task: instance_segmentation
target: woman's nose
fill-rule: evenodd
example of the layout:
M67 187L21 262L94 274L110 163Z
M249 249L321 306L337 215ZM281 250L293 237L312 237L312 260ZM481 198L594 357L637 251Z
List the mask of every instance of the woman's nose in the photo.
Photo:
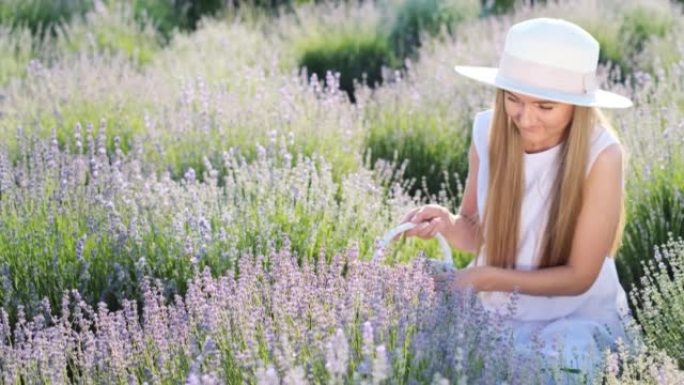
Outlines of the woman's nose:
M532 106L524 104L519 109L518 121L521 126L528 127L534 124L535 120L534 113L532 110Z

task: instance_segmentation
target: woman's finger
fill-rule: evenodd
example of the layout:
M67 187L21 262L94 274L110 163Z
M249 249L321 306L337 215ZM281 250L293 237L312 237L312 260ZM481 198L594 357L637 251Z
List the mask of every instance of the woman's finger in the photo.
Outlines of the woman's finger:
M434 218L431 222L432 224L430 232L428 235L429 239L435 237L441 230L442 221L443 222L441 218Z
M420 223L430 219L434 216L433 210L428 206L422 206L414 215L411 220L414 223Z
M441 218L436 217L429 221L427 226L421 232L419 236L428 239L435 237L437 233L441 232L441 227L442 222Z
M416 213L420 208L414 208L407 212L402 218L400 222L400 224L402 224L411 221L414 216Z
M414 228L411 229L404 232L405 237L417 236L422 232L427 224L428 226L428 222L421 222L416 224Z
M419 224L412 229L408 230L403 233L406 238L410 237L417 236L423 225L424 224Z
M402 219L402 223L409 222L415 223L416 227L403 233L403 235L407 237L416 236L426 239L434 237L438 229L435 229L435 225L439 226L442 221L440 216L441 212L439 206L430 205L426 205L409 211ZM395 239L399 238L398 235Z
M415 214L420 208L414 208L407 212L402 218L399 224L400 225L405 223L410 222ZM404 231L404 232L398 234L393 238L391 239L394 241L399 239L403 236L409 237L408 231Z
M415 227L413 230L415 232L415 236L417 236L421 238L425 238L429 237L430 232L432 231L433 225L430 221L425 221Z

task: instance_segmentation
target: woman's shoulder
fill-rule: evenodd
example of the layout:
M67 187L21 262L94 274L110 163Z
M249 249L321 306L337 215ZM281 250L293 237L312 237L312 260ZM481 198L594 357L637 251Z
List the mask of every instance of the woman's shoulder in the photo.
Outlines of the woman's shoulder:
M622 151L622 146L616 134L612 128L601 125L596 125L591 139L586 173L588 174L594 164L602 153L606 152L606 157L613 157L620 156Z
M476 113L475 115L473 124L475 129L488 129L490 124L491 119L493 114L493 109L488 109Z
M493 113L492 108L487 110L481 111L475 114L473 121L472 140L475 146L476 150L481 157L486 152L488 141L490 124Z
M604 148L611 144L616 143L620 143L619 139L613 128L609 126L605 126L598 123L594 128L591 138L591 148Z

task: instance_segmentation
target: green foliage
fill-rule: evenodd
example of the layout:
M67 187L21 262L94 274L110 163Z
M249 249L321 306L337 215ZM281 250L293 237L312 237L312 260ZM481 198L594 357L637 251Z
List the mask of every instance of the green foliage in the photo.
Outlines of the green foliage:
M674 167L666 169L652 170L648 179L639 181L640 191L630 191L628 195L626 224L624 232L623 243L616 261L622 284L628 291L640 287L640 278L644 275L643 262L651 259L655 247L666 243L672 233L676 237L684 237L684 167Z
M382 67L398 67L398 61L391 49L386 39L382 34L374 32L348 32L337 35L329 35L313 42L305 48L299 60L299 65L306 68L310 74L316 74L321 80L326 79L326 72L340 72L339 87L348 93L350 99L354 101L354 81L363 81L372 86L382 83Z
M0 26L0 88L12 79L23 76L26 72L26 68L32 57L32 38L29 30L17 28L13 30Z
M504 14L512 11L517 0L481 0L483 7L483 12L487 14Z
M405 0L399 8L389 35L389 41L396 55L401 58L415 55L417 49L420 45L421 34L426 34L433 37L439 34L443 29L451 34L456 23L476 17L477 13L476 3L466 1L456 2L448 0Z
M344 176L340 182L334 181L331 165L321 158L296 157L278 146L257 149L256 159L249 162L235 150L226 151L220 161L227 171L222 178L209 160L204 163L203 183L196 171L188 169L180 181L173 181L166 172L160 176L143 161L141 152L134 148L125 155L115 138L115 150L106 152L104 130L94 133L90 127L84 134L78 128L73 135L79 138L73 154L59 150L56 135L49 141L31 141L20 134L20 156L12 163L5 153L0 152L0 305L13 314L20 305L31 315L41 300L47 297L53 309L58 309L64 290L78 289L91 306L103 300L111 310L119 308L124 298L140 299L139 280L145 275L161 279L167 295L184 293L187 279L207 265L216 275L235 268L235 262L244 254L264 255L286 243L299 259L317 260L323 249L328 257L356 243L361 259L368 259L374 252L376 238L393 226L412 201L401 189L389 192L381 188L378 178L363 168ZM411 241L392 254L392 261L407 262L423 249L436 256L437 242L418 243ZM390 185L393 180L387 179L381 184Z
M547 0L479 0L482 5L482 10L485 15L491 15L489 14L498 15L505 14L514 11L515 7L525 4L536 5L534 4L540 3L545 4Z
M53 34L60 23L67 23L75 16L82 15L92 8L93 4L93 0L3 0L0 4L0 24L8 25L14 27L26 26L31 30L33 34L38 36L43 37L47 34Z
M62 54L76 54L86 52L95 52L107 55L115 55L122 54L132 62L143 66L151 61L155 53L161 49L162 40L157 32L148 20L134 21L132 9L126 4L114 4L108 7L104 6L87 13L83 19L74 21L60 30L56 44Z
M99 128L105 132L107 139L106 148L112 151L114 147L113 137L118 136L121 141L123 150L128 151L135 137L145 131L142 112L146 105L137 103L133 100L117 100L113 98L101 98L97 100L89 100L79 97L65 100L63 104L54 106L53 110L40 110L35 117L34 124L27 128L32 136L43 138L48 138L52 130L56 130L56 137L60 145L72 148L76 145L72 129L82 122L102 122ZM6 141L13 156L18 154L17 144L12 136ZM111 122L105 125L104 122Z
M272 11L276 11L280 8L290 8L296 5L315 3L323 3L329 0L235 0L234 4L239 7L255 7Z
M166 39L169 39L174 29L178 28L184 30L189 29L187 17L187 9L177 9L176 3L181 3L173 0L134 0L133 5L133 9L136 17L151 19L155 26Z
M370 151L372 164L381 159L391 160L395 163L403 163L400 173L406 189L412 195L419 194L433 200L443 201L452 212L457 211L462 197L463 188L468 168L468 155L471 121L452 122L436 114L406 113L393 113L386 111L376 111L370 115L370 126L363 145ZM452 250L456 267L465 267L473 258L473 254ZM428 249L426 244L418 240L410 240L420 249ZM390 262L395 258L390 253Z
M133 8L137 17L145 19L149 18L153 21L159 31L168 39L171 35L174 29L186 31L192 31L196 29L199 21L202 17L215 15L225 7L227 2L220 0L133 0Z
M60 207L41 199L35 200L36 196L58 191L58 186L47 182L33 197L27 195L21 200L11 192L5 191L0 202L1 229L0 242L1 259L0 263L5 271L3 289L0 293L0 304L11 313L20 305L25 306L27 313L31 314L40 299L47 298L53 306L58 306L64 290L79 289L89 304L104 301L113 306L117 306L123 297L131 294L130 290L135 286L135 278L128 275L132 270L135 255L128 245L118 242L116 234L107 230L107 213L97 208L97 204L85 198L87 187L63 200ZM168 247L172 246L167 240L161 243ZM82 248L82 254L75 252L78 247ZM175 276L179 272L165 271ZM151 242L146 245L154 247L155 243Z
M648 6L640 5L625 10L619 23L615 26L607 26L600 24L588 28L598 41L601 47L599 61L604 64L611 63L619 68L623 82L628 74L632 72L635 59L651 39L664 37L670 32L673 26L673 18L667 11Z
M631 293L632 300L637 306L636 315L644 331L646 340L649 344L665 351L672 357L678 361L680 368L684 367L684 242L681 236L678 240L671 236L667 243L657 248L655 254L655 258L645 261L645 274L642 280L642 288Z
M4 0L0 4L0 23L14 27L27 26L33 34L42 38L49 34L54 35L61 25L65 25L72 21L76 16L83 16L94 8L95 1L91 0ZM186 31L195 29L201 17L214 15L225 8L227 3L222 0L134 0L130 1L108 0L103 0L102 4L109 7L114 6L132 6L137 20L145 23L148 18L153 20L155 25L165 38L170 38L173 29L178 29Z
M224 0L186 0L182 1L176 1L181 4L180 8L186 11L186 22L188 27L193 30L196 29L198 21L203 17L214 15L227 5L229 3Z
M416 181L411 190L414 193L418 188L425 194L437 194L444 190L448 195L457 196L467 176L468 164L468 146L470 142L469 133L470 121L452 122L447 121L434 114L417 113L382 113L372 118L364 145L370 150L373 161L380 159L394 159L399 162L408 161L404 173L405 178Z
M667 34L671 29L673 25L672 15L656 9L640 6L632 9L625 13L622 25L620 27L619 34L624 40L626 46L635 51L641 51L648 39L655 38L661 38Z

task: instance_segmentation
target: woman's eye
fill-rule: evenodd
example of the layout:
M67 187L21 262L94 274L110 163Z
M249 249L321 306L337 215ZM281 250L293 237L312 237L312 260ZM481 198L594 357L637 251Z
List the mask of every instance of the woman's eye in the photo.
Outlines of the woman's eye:
M548 106L542 105L541 104L540 109L548 111L553 109L553 106Z

